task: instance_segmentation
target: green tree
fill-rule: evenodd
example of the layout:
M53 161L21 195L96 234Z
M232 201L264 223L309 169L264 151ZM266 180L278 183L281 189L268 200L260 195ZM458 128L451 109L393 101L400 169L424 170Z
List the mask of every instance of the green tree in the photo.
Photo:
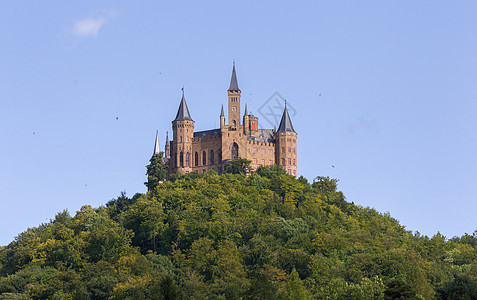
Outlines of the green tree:
M250 171L250 167L251 161L241 158L236 158L238 159L234 159L227 162L224 168L225 173L236 174L245 174Z
M150 165L146 166L147 170L148 181L144 183L148 188L148 192L154 190L157 185L158 185L160 181L164 181L166 177L167 169L166 165L164 164L163 157L163 152L158 153L160 154L156 154L152 156L150 160Z
M290 277L287 283L286 288L286 299L289 300L299 300L312 299L312 298L309 292L308 292L300 278L296 269L293 269L290 275Z

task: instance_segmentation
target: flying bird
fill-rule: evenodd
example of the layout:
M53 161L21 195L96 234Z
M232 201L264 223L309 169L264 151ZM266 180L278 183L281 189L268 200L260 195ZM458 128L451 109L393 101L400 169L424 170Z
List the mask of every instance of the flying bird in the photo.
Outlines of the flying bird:
M334 165L330 165L334 168L336 167Z
M118 120L118 117L116 117L116 120Z

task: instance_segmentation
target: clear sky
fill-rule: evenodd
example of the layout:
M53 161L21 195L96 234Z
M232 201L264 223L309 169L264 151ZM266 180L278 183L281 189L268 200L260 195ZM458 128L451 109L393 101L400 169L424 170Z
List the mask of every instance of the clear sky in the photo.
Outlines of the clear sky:
M312 181L317 175L340 179L339 187L350 202L388 212L410 230L433 236L438 231L449 237L477 230L477 83L477 2L473 0L439 1L434 0L372 1L18 1L0 1L0 229L0 246L9 243L18 233L52 219L57 212L67 209L73 214L83 205L101 206L125 190L129 196L145 191L145 168L153 151L155 132L159 130L162 150L165 136L177 111L183 85L188 106L197 130L215 129L219 124L220 105L226 103L232 63L235 58L239 85L242 91L242 111L246 101L265 129L277 125L262 118L263 109L275 109L266 101L277 92L295 109L291 120L298 134L298 173Z

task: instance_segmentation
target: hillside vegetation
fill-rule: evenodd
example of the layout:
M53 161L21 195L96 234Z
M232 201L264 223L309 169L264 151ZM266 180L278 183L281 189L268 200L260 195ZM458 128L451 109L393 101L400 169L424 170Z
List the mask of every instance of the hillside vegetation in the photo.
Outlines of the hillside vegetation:
M66 211L57 214L54 220L23 232L7 246L0 248L0 299L399 299L477 299L477 233L448 240L438 233L431 238L407 230L389 215L348 203L342 192L337 191L337 180L318 176L311 185L305 178L296 179L273 167L265 167L248 177L238 174L219 175L214 172L177 176L158 186L151 192L128 197L123 193L100 208L85 206L73 216Z

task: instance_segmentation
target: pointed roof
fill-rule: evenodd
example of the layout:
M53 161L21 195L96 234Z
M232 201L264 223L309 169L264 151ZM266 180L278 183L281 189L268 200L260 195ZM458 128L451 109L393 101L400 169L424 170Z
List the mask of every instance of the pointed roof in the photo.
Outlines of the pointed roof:
M181 102L176 116L174 120L173 121L191 120L192 121L185 99L184 95L184 91L183 90Z
M248 115L247 108L247 104L245 104L245 109L244 116L247 116Z
M278 130L278 132L295 132L287 109L286 103L285 102L285 107L280 123Z
M230 85L228 91L240 91L239 87L238 86L237 78L235 68L235 61L233 64L233 68L231 80Z
M169 145L168 131L166 131L166 147L167 145L168 143Z
M223 103L221 107L221 112L220 117L224 117L224 114Z
M156 131L156 136L154 150L153 155L159 155L160 153L160 148L158 135L158 131Z

